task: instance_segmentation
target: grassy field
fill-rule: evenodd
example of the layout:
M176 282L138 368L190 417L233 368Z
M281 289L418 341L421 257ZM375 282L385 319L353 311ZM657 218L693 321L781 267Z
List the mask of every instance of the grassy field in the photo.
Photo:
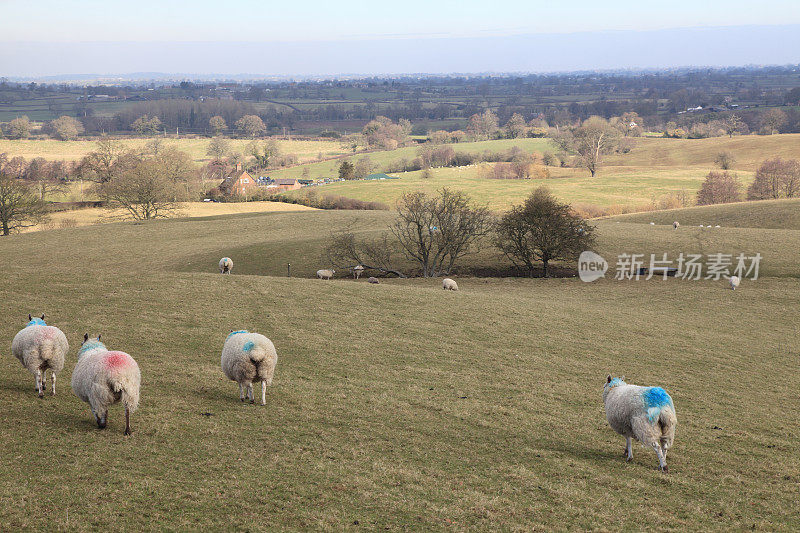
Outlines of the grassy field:
M708 240L661 226L610 220L599 222L599 252L607 255L632 248L673 252L736 246L763 252L765 277L730 292L722 281L581 282L576 279L487 279L458 277L461 292L442 292L439 280L387 280L378 285L342 280L326 282L311 279L330 230L345 226L369 233L386 225L390 212L309 211L296 213L247 214L61 229L0 238L0 258L9 266L0 278L5 307L0 333L9 343L29 312L44 313L67 334L72 348L55 397L35 398L33 379L10 354L0 359L0 450L0 522L6 530L168 529L251 530L275 529L504 530L798 530L800 519L795 511L799 478L800 430L791 415L800 411L796 377L800 316L800 267L795 259L800 230L721 228ZM606 425L601 402L602 383L610 371L635 383L664 385L675 399L679 423L668 476L657 472L655 454L636 446L634 463L623 461L624 441ZM96 430L88 409L68 389L79 341L84 332L101 333L109 346L132 353L143 371L142 404L132 418L134 436L123 438L121 410L112 408L108 430ZM239 403L236 388L219 370L219 352L229 329L258 330L274 340L280 358L266 408ZM227 254L236 262L233 276L216 275L217 260ZM296 278L283 278L288 261Z
M618 211L652 209L653 203L670 194L685 194L692 202L709 170L715 169L714 159L719 152L729 151L737 158L734 168L744 185L748 185L761 161L772 156L796 157L800 150L800 133L768 136L744 136L690 140L655 138L640 138L631 153L610 155L594 179L584 168L549 168L552 177L547 180L495 180L482 177L481 164L468 167L433 169L431 178L423 180L421 171L396 174L398 181L365 182L357 181L326 185L324 191L365 200L377 200L392 205L405 190L433 190L445 186L464 190L498 210L506 209L513 203L518 203L536 187L544 184L563 200ZM458 150L480 151L484 149L502 150L516 143L525 149L541 153L555 150L547 139L524 139L453 145ZM308 168L312 177L336 175L337 161L300 166L271 173L275 177L299 177L303 167ZM370 158L381 165L403 158L412 159L417 149L405 148L400 150L370 154Z
M0 153L6 153L9 157L20 156L30 159L40 157L50 160L60 160L77 161L96 148L96 142L85 140L68 141L48 140L16 140L0 139ZM290 140L276 139L283 154L295 154L301 162L316 159L320 153L325 157L334 157L344 153L341 143L337 141L326 141ZM156 137L163 140L164 147L173 147L185 152L196 162L201 162L211 160L206 151L211 139L205 138L189 138L179 139ZM121 139L124 145L130 149L141 149L154 138ZM252 140L244 139L230 139L231 150L242 152Z
M781 229L800 230L800 199L783 199L752 202L727 204L667 210L652 213L625 215L614 217L615 221L648 223L653 222L660 225L671 225L675 220L683 225L696 226L719 225L727 227Z

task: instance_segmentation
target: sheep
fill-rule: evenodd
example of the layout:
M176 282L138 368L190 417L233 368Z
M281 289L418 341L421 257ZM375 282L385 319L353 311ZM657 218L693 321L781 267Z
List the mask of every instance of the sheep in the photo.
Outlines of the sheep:
M673 224L673 229L677 230L680 225L678 221L674 221Z
M52 376L52 395L55 396L56 380L56 375L63 369L66 355L69 349L69 345L65 335L59 328L52 326L46 326L44 313L40 318L33 318L29 313L27 325L17 333L12 342L12 353L22 364L29 371L35 376L36 387L39 397L43 399L47 386L46 371L50 369Z
M667 452L673 443L677 419L673 401L667 392L662 387L645 387L626 384L624 378L613 378L609 374L603 390L603 398L608 423L618 433L626 437L626 462L633 460L632 445L632 437L646 445L653 447L658 457L660 469L664 472L668 472L666 461Z
M266 387L272 385L274 373L277 362L277 354L273 343L266 337L257 333L251 333L245 330L231 331L224 344L221 357L221 365L223 373L230 379L239 383L240 401L245 402L245 388L251 404L255 403L252 383L260 381L262 386L261 405L266 405Z
M449 278L444 278L442 283L442 287L444 290L448 290L459 291L457 283L453 280Z
M219 262L219 268L221 274L230 274L232 270L233 266L233 260L228 257L223 257Z
M372 284L379 284L380 282L378 278L374 277L370 277L367 281Z
M729 277L729 281L731 289L734 290L740 285L740 281L741 281L739 277L734 275Z
M353 268L354 279L358 280L365 269L365 267L364 266L359 264Z
M335 270L331 269L321 269L316 272L318 279L324 279L331 280L335 273Z
M120 351L110 351L100 340L100 335L95 339L90 339L88 334L85 334L78 355L78 359L72 375L72 389L76 396L89 405L99 429L105 429L107 423L108 407L121 400L125 408L125 435L131 435L130 415L139 406L141 375L137 362L127 353Z

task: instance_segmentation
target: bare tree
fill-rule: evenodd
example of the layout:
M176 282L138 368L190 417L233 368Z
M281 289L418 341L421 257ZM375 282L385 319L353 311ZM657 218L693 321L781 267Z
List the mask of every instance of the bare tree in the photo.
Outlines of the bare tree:
M222 137L214 137L210 142L205 153L215 159L221 159L225 157L230 151L230 142L226 139Z
M486 206L474 206L469 196L462 192L457 192L444 187L434 197L420 191L405 193L397 203L398 219L389 227L400 243L402 250L408 258L419 264L424 278L449 274L458 259L470 253L478 241L487 234L491 226L491 214Z
M495 244L512 262L515 266L526 268L532 277L537 263L542 262L545 277L549 276L549 265L551 261L573 259L581 252L591 247L594 241L594 228L578 215L573 213L569 205L561 203L544 187L538 187L521 206L513 206L511 210L501 217L496 226Z
M266 127L260 117L256 115L245 115L235 122L235 127L240 134L241 135L253 138L266 132Z
M209 119L209 126L214 134L215 136L219 136L223 131L227 129L227 124L222 116L217 115L213 116Z
M5 165L0 160L0 229L4 237L22 228L33 226L41 222L46 216L44 204L24 181L14 178L6 173Z
M722 170L730 170L736 161L735 157L732 153L727 151L724 151L717 154L714 161Z
M331 235L330 243L325 252L326 258L332 266L343 269L353 268L359 264L369 270L374 270L404 278L407 277L395 265L397 243L391 241L387 233L383 233L379 238L371 240L359 240L352 231L342 231Z
M170 217L177 210L176 197L176 184L169 178L163 162L156 159L141 159L131 164L122 174L103 184L99 188L99 196L108 203L108 207L123 209L124 217L136 220L145 220Z
M792 198L800 196L800 161L794 160L783 160L779 156L763 162L758 169L754 180L748 189L747 196L749 200L773 199L782 198Z
M743 131L746 125L737 114L731 113L726 117L722 119L723 128L730 138L736 133Z
M120 142L115 139L104 138L96 142L96 150L84 157L79 166L79 171L82 177L103 183L112 179L115 174L115 166L118 162L121 156L126 153L125 146Z
M571 130L563 131L554 138L554 142L564 151L578 154L584 167L590 171L593 178L600 167L602 156L611 152L619 144L620 132L609 124L606 120L601 117L593 116L588 119L580 126Z
M786 113L778 109L770 109L762 114L761 117L760 123L764 132L770 135L780 132L780 129L785 126L788 120Z
M721 172L717 171L710 171L697 194L697 205L704 205L737 202L742 201L742 186L736 174L725 171Z

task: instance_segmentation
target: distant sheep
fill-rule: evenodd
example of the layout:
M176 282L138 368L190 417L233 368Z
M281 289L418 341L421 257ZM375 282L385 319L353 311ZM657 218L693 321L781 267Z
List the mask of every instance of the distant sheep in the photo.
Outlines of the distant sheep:
M367 281L372 284L379 284L380 282L378 278L374 277L370 277Z
M354 279L359 279L365 268L363 265L358 265L353 268Z
M655 450L662 471L668 472L666 461L667 452L673 443L677 419L673 401L667 392L662 387L645 387L626 384L624 378L612 378L609 374L603 392L603 398L608 423L618 433L626 437L626 461L633 460L632 446L632 437Z
M320 269L322 270L318 270L316 274L319 279L325 279L329 280L332 279L335 273L335 270L331 269Z
M46 326L44 313L40 318L33 318L29 313L27 326L17 333L12 342L12 353L22 364L25 368L35 376L36 384L36 390L41 399L44 395L47 384L46 371L50 370L52 374L52 395L55 395L56 375L63 369L69 346L65 335L59 328L52 326Z
M739 277L734 275L735 276L730 276L729 280L730 286L732 290L736 290L739 285L740 285L740 281L741 281Z
M457 283L453 280L449 278L444 278L442 283L442 287L444 290L448 290L459 291Z
M251 333L245 330L230 332L224 344L221 359L222 370L227 377L239 384L240 396L241 401L245 401L245 388L251 403L254 403L253 382L261 382L262 388L261 405L266 405L266 387L272 385L274 373L277 362L277 354L273 343L266 337L257 333Z
M223 257L219 262L219 268L221 274L230 274L232 270L233 266L233 260L228 257Z
M678 221L674 221L673 224L673 229L677 230L680 225Z
M131 435L130 415L138 406L140 394L141 373L137 362L127 353L120 351L109 351L100 340L100 335L95 339L90 339L86 333L78 355L78 360L72 375L72 387L75 395L83 401L88 403L100 429L105 429L107 422L108 408L121 400L125 408L125 435Z

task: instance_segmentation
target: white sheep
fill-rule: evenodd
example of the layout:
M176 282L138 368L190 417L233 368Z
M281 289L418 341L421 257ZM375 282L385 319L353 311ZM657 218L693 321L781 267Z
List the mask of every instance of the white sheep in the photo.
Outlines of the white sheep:
M353 268L353 272L355 280L359 279L365 268L364 266L359 264Z
M372 284L379 284L380 282L378 278L374 277L370 277L367 281Z
M232 270L233 266L233 260L228 257L223 257L219 262L219 268L221 274L230 274Z
M78 359L72 375L72 387L75 395L83 401L88 403L100 429L104 429L107 423L108 407L121 400L125 408L125 435L131 435L130 415L138 406L140 394L141 373L137 362L127 353L120 351L109 351L100 340L100 335L95 339L90 339L87 333L78 354Z
M449 278L444 278L442 283L442 287L444 290L448 290L459 291L457 283L453 280Z
M50 370L52 374L52 395L55 395L56 375L63 369L66 355L69 349L69 345L65 335L59 328L52 326L46 326L44 313L40 318L33 318L29 313L27 326L17 333L12 342L12 353L22 364L29 371L35 376L36 384L36 390L41 399L47 387L46 371Z
M245 388L250 402L254 403L253 381L262 383L261 405L266 405L266 387L272 385L274 373L277 362L277 354L273 343L266 336L256 333L251 333L245 330L231 331L224 344L221 359L222 372L230 379L239 383L240 397L241 401L245 402Z
M673 229L677 230L680 225L678 221L674 221L673 224Z
M730 276L729 281L731 289L734 290L740 285L740 281L741 281L739 277L734 275L735 276Z
M316 272L318 279L324 279L331 280L335 273L335 270L331 269L321 269Z
M608 423L618 433L626 437L626 461L633 460L632 439L635 438L647 446L652 446L658 457L660 469L668 473L666 461L667 452L673 443L677 419L673 401L667 392L662 387L645 387L626 384L624 378L612 378L609 374L603 390L603 398Z

